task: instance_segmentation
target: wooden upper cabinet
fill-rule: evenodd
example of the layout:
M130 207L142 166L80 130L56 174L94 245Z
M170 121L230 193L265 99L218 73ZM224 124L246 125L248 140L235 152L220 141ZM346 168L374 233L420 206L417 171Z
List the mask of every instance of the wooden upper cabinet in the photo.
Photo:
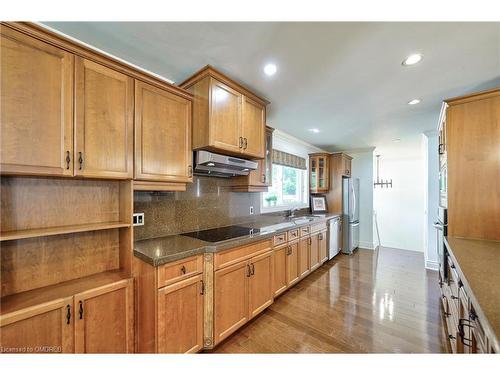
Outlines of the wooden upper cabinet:
M328 192L330 187L329 180L330 169L329 162L329 154L309 154L310 186L310 193L321 193Z
M73 298L70 297L34 307L20 310L6 316L2 316L0 323L0 349L2 353L18 353L20 349L22 353L41 353L45 354L56 353L70 353L74 352L74 327Z
M210 142L213 147L223 150L237 153L241 152L243 146L241 132L242 98L242 94L232 89L228 86L214 79L211 79L210 90Z
M266 117L265 113L266 109L264 105L257 102L245 96L243 98L242 125L243 151L246 155L261 159L265 157L265 121Z
M126 279L108 285L78 294L74 296L75 326L75 353L130 353L134 351L134 329L133 324L134 300L133 279Z
M207 66L179 85L194 94L193 127L193 149L205 149L225 154L257 159L262 159L265 155L265 122L267 101L259 97L238 83L209 66Z
M158 344L157 353L195 353L202 349L203 345L203 284L202 275L198 275L162 288L158 290Z
M133 177L133 115L134 111L133 94L133 79L119 72L80 57L75 57L75 68L76 85L75 94L75 149L74 155L75 175L88 177L119 178L127 179Z
M73 55L55 47L20 33L2 25L0 29L1 38L0 45L1 76L0 125L0 170L2 174L71 176L73 172L73 66L74 62Z
M267 307L272 304L274 295L273 290L273 262L272 251L271 251L255 257L250 260L251 275L249 279L249 319L253 318Z
M141 180L167 182L179 182L184 183L192 181L191 117L192 101L186 98L136 80L135 99L135 180Z

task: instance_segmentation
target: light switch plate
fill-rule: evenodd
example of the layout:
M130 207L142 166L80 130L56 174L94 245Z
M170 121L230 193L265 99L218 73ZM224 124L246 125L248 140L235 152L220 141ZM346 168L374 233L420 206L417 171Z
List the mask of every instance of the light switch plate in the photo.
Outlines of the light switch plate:
M144 224L144 213L134 213L133 216L133 226L143 226Z

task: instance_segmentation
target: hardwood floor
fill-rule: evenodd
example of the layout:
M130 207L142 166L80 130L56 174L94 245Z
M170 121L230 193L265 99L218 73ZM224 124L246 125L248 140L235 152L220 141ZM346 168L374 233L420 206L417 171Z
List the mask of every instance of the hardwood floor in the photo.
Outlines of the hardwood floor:
M212 353L430 353L441 353L447 351L440 311L439 290L436 271L425 271L423 253L387 248L381 248L375 251L360 249L351 256L340 254L276 299L274 303L259 316L220 344Z

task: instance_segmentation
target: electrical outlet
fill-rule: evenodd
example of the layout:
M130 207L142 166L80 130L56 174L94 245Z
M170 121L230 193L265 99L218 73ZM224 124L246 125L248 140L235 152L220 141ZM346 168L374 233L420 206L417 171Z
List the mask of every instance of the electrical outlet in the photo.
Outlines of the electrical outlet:
M252 206L250 206L250 215L253 215L254 213L254 207Z
M144 224L144 213L134 213L133 216L133 226L143 226Z

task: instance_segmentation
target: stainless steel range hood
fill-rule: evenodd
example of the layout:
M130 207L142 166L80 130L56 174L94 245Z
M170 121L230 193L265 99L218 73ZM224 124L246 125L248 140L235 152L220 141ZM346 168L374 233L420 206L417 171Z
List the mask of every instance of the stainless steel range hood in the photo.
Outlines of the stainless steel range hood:
M194 174L207 176L220 177L230 177L248 175L251 170L255 170L258 166L257 162L230 156L222 155L209 152L204 150L195 151L195 163Z

